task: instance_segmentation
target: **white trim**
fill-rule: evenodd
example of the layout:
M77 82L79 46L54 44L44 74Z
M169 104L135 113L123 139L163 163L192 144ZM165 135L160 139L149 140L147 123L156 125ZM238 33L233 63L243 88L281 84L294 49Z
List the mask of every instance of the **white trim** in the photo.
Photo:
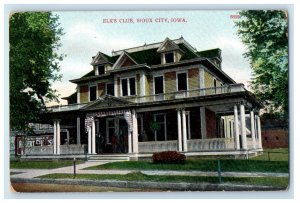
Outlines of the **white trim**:
M145 72L143 71L141 71L140 76L140 91L139 95L141 96L145 96L146 92L145 87L145 83L146 79Z
M114 91L115 97L118 97L119 96L118 91L118 77L115 76L114 79L113 84L114 82Z
M187 140L190 140L191 139L191 135L190 120L190 111L185 111L185 115L187 119L187 122L188 126L187 131L188 133Z
M161 53L163 56L162 58L164 60L160 63L164 64L168 64L171 63L178 62L175 60L176 54L175 56L175 51L169 51ZM169 62L167 63L166 60L165 55L167 54L171 54L169 53L173 53L173 62Z
M80 86L77 86L77 102L79 105L80 101Z
M186 83L187 89L188 90L179 90L182 91L188 91L189 89L189 85L188 74L188 70L183 70L185 71L180 71L176 72L176 90L179 91L178 88L178 74L186 73L186 81L187 85Z
M127 51L123 51L122 53L114 64L112 68L112 70L113 70L120 67L120 63L121 65L124 61L124 57L126 56L130 59L137 65L138 63L131 57L125 52Z
M165 133L164 138L165 136L165 141L167 141L167 132L166 117L166 113L155 113L157 114L153 114L154 120L155 123L156 121L156 116L159 115L163 115L164 117L164 123ZM155 136L154 137L156 142L157 140L157 132L155 129Z

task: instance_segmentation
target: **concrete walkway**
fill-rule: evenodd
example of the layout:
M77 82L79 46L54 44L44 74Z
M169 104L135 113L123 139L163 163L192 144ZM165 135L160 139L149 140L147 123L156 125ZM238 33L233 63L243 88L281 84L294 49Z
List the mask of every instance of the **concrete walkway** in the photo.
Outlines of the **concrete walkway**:
M50 174L59 173L73 174L73 170L74 170L73 166L66 166L68 167L63 167L55 169L11 169L11 172L19 174L11 175L11 178L21 178L30 179L35 178L39 176ZM137 172L137 170L84 170L84 168L105 164L111 162L116 162L114 161L95 161L91 162L86 162L76 165L76 173L79 174L119 174L124 175L133 172ZM141 170L140 172L147 175L169 175L192 176L218 176L217 172L192 171L186 171L156 170ZM222 172L222 177L287 177L290 175L287 173L276 173L254 172Z

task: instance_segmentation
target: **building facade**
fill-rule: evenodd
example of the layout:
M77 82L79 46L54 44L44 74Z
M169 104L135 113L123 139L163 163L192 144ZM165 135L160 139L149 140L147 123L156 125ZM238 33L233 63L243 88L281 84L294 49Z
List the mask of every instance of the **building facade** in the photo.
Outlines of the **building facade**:
M92 70L80 78L70 81L77 85L77 92L65 98L69 105L51 107L40 122L44 124L50 124L53 134L53 141L48 146L31 146L24 154L29 155L51 155L58 156L72 154L85 154L89 155L106 154L125 154L129 156L150 156L153 152L166 151L177 151L192 155L236 155L255 154L262 151L261 131L259 111L262 106L258 103L253 94L245 89L243 84L238 84L222 70L221 49L198 51L182 38L172 40L168 38L161 42L112 52L111 57L99 51L92 59Z

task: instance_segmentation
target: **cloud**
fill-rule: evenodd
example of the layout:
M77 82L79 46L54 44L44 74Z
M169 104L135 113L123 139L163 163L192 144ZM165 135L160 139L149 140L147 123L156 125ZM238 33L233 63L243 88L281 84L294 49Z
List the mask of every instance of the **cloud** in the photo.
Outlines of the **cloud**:
M62 82L57 82L53 83L53 87L55 87L62 96L67 96L71 94L74 90L74 84L70 83L69 80L78 78L82 76L92 70L92 66L90 64L92 57L96 55L98 51L100 51L110 55L112 50L117 50L127 48L138 43L135 41L119 36L112 38L101 33L101 31L94 24L88 23L84 21L78 21L73 25L69 29L64 29L65 35L61 39L62 46L59 52L67 55L61 63L61 70L60 72L63 76Z

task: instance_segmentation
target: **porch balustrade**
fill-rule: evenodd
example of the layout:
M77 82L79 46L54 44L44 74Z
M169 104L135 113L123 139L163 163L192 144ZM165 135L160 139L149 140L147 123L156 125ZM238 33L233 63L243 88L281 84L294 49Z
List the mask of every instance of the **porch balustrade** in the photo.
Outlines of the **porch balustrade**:
M219 87L206 88L200 89L196 89L184 91L178 91L169 93L150 95L142 96L128 97L123 98L129 101L137 103L152 102L159 101L163 101L170 100L187 98L203 96L213 95L230 93L237 92L246 91L243 84L236 84L232 85L226 85Z
M215 138L213 139L195 139L187 140L187 145L188 151L194 151L192 152L201 151L205 151L226 150L234 150L234 139L232 138ZM170 141L159 141L143 142L139 142L139 152L144 153L148 153L164 151L177 151L177 140L174 140Z
M46 108L50 111L55 112L62 112L67 111L78 110L82 107L86 105L86 103L80 103L78 104L63 105L59 105Z

